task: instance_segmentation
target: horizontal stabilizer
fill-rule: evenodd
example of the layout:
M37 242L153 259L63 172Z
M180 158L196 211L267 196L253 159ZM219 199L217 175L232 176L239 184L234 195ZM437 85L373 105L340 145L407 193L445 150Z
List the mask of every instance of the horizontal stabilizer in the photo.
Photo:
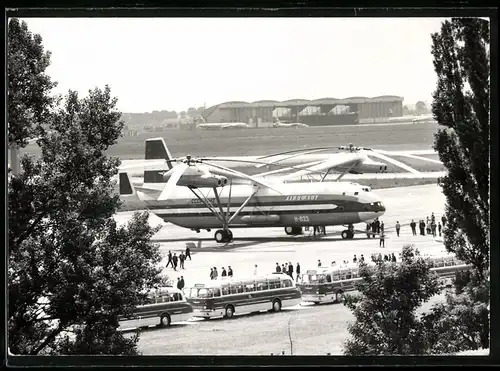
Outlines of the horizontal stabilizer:
M119 176L119 191L120 195L133 195L134 193L134 189L130 180L128 173L120 173Z

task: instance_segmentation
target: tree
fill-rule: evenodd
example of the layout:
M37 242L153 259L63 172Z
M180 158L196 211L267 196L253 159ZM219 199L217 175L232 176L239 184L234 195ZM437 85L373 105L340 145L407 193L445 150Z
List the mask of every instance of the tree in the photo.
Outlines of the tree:
M9 289L9 347L14 354L136 354L137 338L129 340L116 330L119 316L131 314L136 305L146 301L145 289L162 284L157 265L161 259L159 248L149 239L158 230L148 225L148 214L136 214L126 227L118 226L113 217L120 205L120 197L113 192L120 159L106 157L105 152L120 137L123 124L120 120L121 113L116 110L116 98L112 98L108 86L104 90L96 89L90 91L88 97L80 99L76 92L69 92L64 106L53 113L49 128L38 141L42 153L38 161L26 154L22 159L23 171L9 180L9 265L8 269ZM74 336L68 337L67 332L74 332Z
M475 273L480 281L485 281L489 264L489 101L489 22L478 18L455 18L450 21L443 22L441 32L432 35L432 50L435 70L438 76L437 88L433 95L432 111L439 125L444 128L438 130L435 136L434 147L447 170L447 175L440 179L440 184L446 197L446 214L447 222L444 231L444 243L447 250L453 253L460 259L473 265Z
M355 286L361 295L347 295L344 303L353 313L356 321L347 327L352 337L344 343L344 351L346 355L397 355L426 354L426 344L422 339L422 326L416 313L421 304L440 291L437 277L431 270L430 264L423 259L412 245L405 245L402 250L400 263L396 264L391 262L378 262L375 267L369 267L365 263L360 264L359 273L361 279Z
M489 347L489 308L486 303L489 297L489 283L476 285L471 285L465 279L463 287L454 283L457 291L455 294L447 293L445 302L436 304L432 307L430 312L422 315L423 334L430 354L451 354L467 350L475 350Z
M444 127L435 134L434 146L449 174L439 180L446 198L446 216L448 220L444 232L444 243L447 250L455 254L458 258L471 265L472 269L464 274L457 274L454 284L456 293L446 293L446 302L434 305L429 313L423 316L423 334L432 353L450 353L489 347L489 247L489 45L489 24L484 19L462 18L443 22L440 33L432 34L432 49L435 70L438 76L438 84L434 96L432 111L439 125Z
M418 101L415 106L416 113L417 115L421 115L427 113L427 108L425 102L421 101Z
M44 51L41 35L33 34L28 30L27 23L16 18L11 18L8 24L8 133L9 145L24 147L28 144L28 140L38 135L41 125L47 122L51 109L56 101L49 93L56 85L45 72L50 63L50 51Z

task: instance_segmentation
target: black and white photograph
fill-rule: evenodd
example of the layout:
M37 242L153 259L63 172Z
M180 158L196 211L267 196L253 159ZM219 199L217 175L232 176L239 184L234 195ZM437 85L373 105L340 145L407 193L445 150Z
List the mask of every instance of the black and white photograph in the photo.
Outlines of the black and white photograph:
M9 356L109 355L118 356L446 356L489 356L490 350L490 23L489 17L316 17L98 17L8 16L6 23L7 229L7 343Z

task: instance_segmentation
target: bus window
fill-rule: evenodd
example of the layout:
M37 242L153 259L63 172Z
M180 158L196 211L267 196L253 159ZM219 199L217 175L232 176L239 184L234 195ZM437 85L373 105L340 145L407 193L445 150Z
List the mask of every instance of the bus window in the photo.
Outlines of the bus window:
M148 296L147 299L147 303L150 304L155 304L156 302L156 297L154 296Z
M223 288L222 286L221 293L223 295L229 295L230 293L230 288L228 286L224 286Z
M326 275L326 282L330 283L331 281L332 283L331 275Z
M292 286L292 282L289 280L282 280L281 283L281 287L283 288L290 287Z
M339 281L340 280L340 276L337 272L337 274L333 274L332 277L332 279L335 283L335 281Z
M269 281L268 284L269 289L276 289L280 287L280 285L279 281L275 280L271 281Z
M214 297L219 297L221 296L221 292L219 288L213 288L215 289L211 289L212 293Z
M245 287L245 292L251 292L255 291L255 286L252 282L251 284L246 284Z
M231 294L235 294L239 293L240 285L231 285L230 288L230 292Z
M268 288L268 283L266 282L259 282L257 285L257 291L267 290Z

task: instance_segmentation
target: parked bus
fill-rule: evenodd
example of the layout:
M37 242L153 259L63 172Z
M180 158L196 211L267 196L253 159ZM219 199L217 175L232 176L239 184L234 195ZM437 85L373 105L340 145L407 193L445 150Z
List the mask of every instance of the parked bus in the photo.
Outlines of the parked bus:
M338 302L343 302L344 293L355 290L355 283L360 280L357 263L341 267L337 266L318 268L314 270L309 270L304 274L301 275L301 282L296 286L301 290L303 302L313 302L314 304ZM449 283L454 276L456 271L469 269L469 265L451 256L450 257L430 258L425 258L433 264L431 270L437 273L444 283Z
M247 278L230 278L210 281L206 283L198 284L188 288L183 288L188 301L193 307L193 316L207 319L215 317L220 317L231 318L236 313L238 314L256 312L267 310L277 312L283 308L297 305L301 303L301 295L300 291L296 286L294 280L286 274L277 273Z
M185 321L192 317L193 311L192 305L188 303L182 291L173 287L163 287L152 290L148 293L148 303L143 305L137 306L133 316L129 318L121 318L119 322L120 329L146 327L152 325L156 325L162 327L167 327L172 323Z

